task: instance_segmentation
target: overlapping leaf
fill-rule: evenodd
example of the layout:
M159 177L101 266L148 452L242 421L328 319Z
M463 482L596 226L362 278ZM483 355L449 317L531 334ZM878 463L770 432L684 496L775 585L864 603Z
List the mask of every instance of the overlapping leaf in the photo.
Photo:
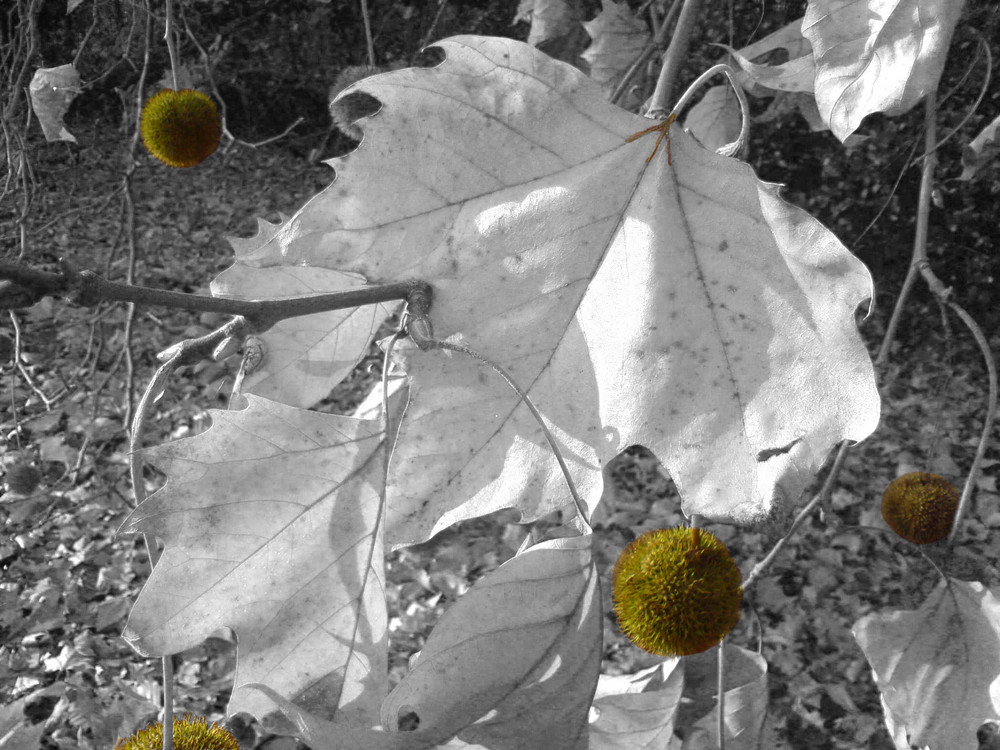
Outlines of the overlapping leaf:
M645 23L636 17L626 2L617 3L612 0L602 0L602 10L593 20L582 24L593 41L581 56L590 64L590 76L607 90L613 90L629 67L633 64L645 45L650 41L651 36Z
M969 744L984 719L1000 715L1000 612L1000 603L994 593L980 583L951 580L941 582L918 610L870 614L854 623L853 633L870 664L882 697L888 727L892 736L907 737L909 743L922 747L957 748Z
M419 716L421 727L447 727L463 741L495 750L520 750L529 736L538 747L575 749L586 746L587 712L597 681L602 651L602 615L597 571L591 556L591 535L544 542L525 550L480 581L445 614L429 638L412 670L387 698L382 708L383 726L392 726L403 711L413 711Z
M802 33L811 43L816 67L814 90L820 114L835 135L843 141L856 130L864 117L877 111L892 115L904 113L937 87L952 34L964 6L963 0L811 0L801 25Z
M870 361L854 327L855 310L872 292L865 268L818 222L780 199L777 187L760 182L746 165L704 150L678 128L671 135L672 166L665 147L647 164L654 137L627 144L624 138L649 122L609 105L598 87L577 71L518 41L460 36L441 43L447 59L437 68L404 70L366 79L347 91L363 91L381 101L381 111L358 122L366 134L358 150L334 163L338 178L274 235L246 244L242 257L280 257L283 263L356 272L373 283L420 278L434 286L433 324L438 337L455 336L509 369L549 421L588 504L599 502L602 466L629 444L645 444L660 458L681 490L685 511L721 520L754 521L769 513L776 495L793 501L837 440L864 438L877 423L878 404ZM387 539L395 544L417 541L456 521L505 507L518 507L528 520L550 511L564 498L564 480L532 416L501 380L468 358L410 350L400 359L411 380L409 399L390 467Z
M364 354L380 322L389 314L390 308L382 304L358 308L351 308L285 319L259 335L261 358L248 373L242 385L242 392L257 395L295 407L310 408L321 400L352 371ZM288 266L279 255L264 253L249 254L248 247L257 248L261 239L278 235L288 220L283 216L280 224L272 224L259 220L257 242L231 238L237 257L237 262L217 277L212 284L212 294L250 299L280 299L356 289L365 283L360 276L331 269Z
M132 610L124 636L142 654L170 654L191 648L220 627L232 628L238 636L239 658L235 683L263 682L318 715L368 727L378 722L378 707L385 690L387 620L384 597L383 552L378 524L383 466L379 423L299 410L250 396L245 409L212 412L212 428L197 436L146 450L149 460L168 474L168 482L126 518L121 533L148 533L164 540L165 549ZM232 712L247 711L262 718L272 710L272 704L258 692L237 689L229 706Z
M451 739L447 746L518 750L527 747L573 750L588 746L588 710L597 680L602 651L602 617L598 578L591 554L591 535L549 541L528 548L476 583L444 616L430 636L413 669L382 703L382 731L368 731L334 725L300 709L266 686L253 686L279 704L310 746L318 750L358 747L374 750L434 748ZM420 727L414 731L396 732L400 719L416 717Z
M684 687L684 672L679 658L665 659L658 664L632 675L601 675L594 697L594 717L590 726L590 750L641 750L667 747L674 739L674 726Z

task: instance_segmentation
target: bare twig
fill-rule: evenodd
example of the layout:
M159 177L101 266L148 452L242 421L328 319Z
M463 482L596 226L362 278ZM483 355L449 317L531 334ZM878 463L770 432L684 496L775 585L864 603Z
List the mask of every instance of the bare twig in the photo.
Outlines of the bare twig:
M726 738L725 723L725 635L718 645L717 664L717 691L718 703L717 726L719 746L719 750L725 750Z
M9 279L34 294L38 299L51 295L73 295L79 305L92 305L98 302L117 301L198 312L210 312L246 317L256 332L265 331L279 321L289 318L407 298L415 292L431 295L430 286L423 282L414 280L367 287L355 290L275 300L250 300L183 293L108 281L88 271L77 271L65 265L62 273L45 272L16 263L0 262L0 279Z
M147 498L144 479L142 455L139 449L141 445L141 438L150 409L156 398L166 386L167 380L176 368L180 356L179 352L175 357L165 362L157 370L147 387L137 407L130 435L130 471L136 508ZM162 746L165 750L172 745L173 713L173 671L171 655L164 655L161 660L163 677L163 739ZM145 544L152 569L159 561L160 553L154 536L150 534L143 534Z
M173 28L174 23L173 18L173 0L165 0L165 32L164 37L166 41L171 67L172 81L174 90L179 90L179 62ZM169 750L165 746L163 750Z
M48 396L36 385L33 379L21 360L22 336L21 329L17 318L13 311L9 311L9 315L13 329L15 334L13 358L17 369L26 383L44 403L46 411L50 411L55 399Z
M745 593L760 576L764 574L773 562L781 550L795 534L797 530L813 511L829 494L843 464L849 449L848 441L843 441L840 445L836 458L821 488L805 507L801 509L787 532L775 545L762 561L756 565L743 583L743 589Z
M431 37L440 21L448 1L449 0L438 0L438 8L430 26L419 44L418 51L422 50L431 42ZM371 58L369 64L374 66L374 62Z
M686 59L692 35L700 13L704 0L685 0L663 62L659 77L646 115L654 118L663 117L673 109L670 104L680 71Z
M152 37L152 15L149 0L145 0L144 7L146 15L143 62L136 90L134 130L129 144L129 156L122 179L122 209L125 215L124 235L128 248L126 283L130 286L134 285L136 277L137 251L135 210L132 186L134 174L138 161L135 157L138 151L140 136L139 124L141 116L145 83L149 68ZM135 389L135 374L132 336L134 328L135 304L130 303L126 312L123 347L126 370L126 385L123 399L126 424L131 420ZM166 28L168 47L171 52L171 61L174 74L174 87L177 88L176 49L171 45L173 40L171 0L167 0L166 9L167 15ZM123 122L129 122L129 114L126 110ZM164 736L164 749L168 738Z
M376 65L376 63L369 9L367 0L361 0L361 8L365 33L369 62L369 64L373 69Z
M617 85L610 98L611 103L617 103L628 89L631 82L656 50L662 49L674 18L681 8L681 0L675 0L652 40L642 49Z
M991 436L997 413L998 385L996 362L987 339L981 328L967 312L957 304L949 300L947 304L966 325L972 333L980 348L987 368L988 382L987 408L977 450L965 481L959 505L956 512L948 539L948 545L953 544L957 535L961 519L968 509L972 493L982 469L982 462ZM928 267L921 266L921 271L925 278L934 273Z
M991 80L992 62L992 55L989 45L978 30L972 29L973 33L978 37L980 44L980 49L984 51L986 59L984 79L977 98L969 108L960 122L934 145L934 150L938 149L958 133L979 108L988 91ZM978 54L972 61L961 81L939 102L939 107L964 83L978 59ZM926 153L917 157L917 162L924 157Z

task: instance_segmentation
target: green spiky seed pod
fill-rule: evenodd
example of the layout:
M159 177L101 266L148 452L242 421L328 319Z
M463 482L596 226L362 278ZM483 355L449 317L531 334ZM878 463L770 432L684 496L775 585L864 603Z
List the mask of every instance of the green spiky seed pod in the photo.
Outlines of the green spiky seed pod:
M959 501L959 492L949 481L938 475L921 472L912 472L899 477L889 484L883 494L881 508L882 516L890 528L899 536L917 545L933 543L945 538L950 533Z
M640 648L660 656L684 656L702 652L717 644L740 621L742 601L742 575L724 543L710 533L700 529L683 527L650 531L640 536L625 548L616 562L613 573L614 608L621 628L627 637Z
M6 466L5 473L5 483L8 491L14 494L27 496L32 494L38 486L41 480L41 473L33 466L21 458Z
M238 742L232 734L215 723L208 727L206 718L187 715L182 719L175 716L173 720L173 745L176 750L240 750ZM157 722L134 734L125 740L119 739L113 750L162 750L163 739L162 734L163 726L161 722Z
M213 153L218 147L221 136L221 120L215 104L206 93L189 89L180 90L162 89L147 100L143 109L140 126L143 143L152 155L165 164L178 168L195 166Z

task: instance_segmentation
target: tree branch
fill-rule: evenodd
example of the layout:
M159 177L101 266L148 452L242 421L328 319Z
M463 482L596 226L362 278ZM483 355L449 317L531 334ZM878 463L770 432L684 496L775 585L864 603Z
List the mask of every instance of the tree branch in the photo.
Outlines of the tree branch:
M184 293L108 281L89 271L77 271L65 263L61 273L46 272L17 263L0 262L0 309L12 309L30 306L46 296L60 295L71 296L77 304L88 306L104 301L130 302L138 305L163 307L198 312L210 312L244 317L255 332L263 332L284 319L395 300L403 300L416 293L429 301L432 288L423 281L414 280L367 287L355 290L275 300L250 300Z
M680 71L686 59L690 42L702 8L703 0L685 0L664 59L656 87L650 101L650 105L646 116L653 118L664 117L670 112L676 110L670 104Z

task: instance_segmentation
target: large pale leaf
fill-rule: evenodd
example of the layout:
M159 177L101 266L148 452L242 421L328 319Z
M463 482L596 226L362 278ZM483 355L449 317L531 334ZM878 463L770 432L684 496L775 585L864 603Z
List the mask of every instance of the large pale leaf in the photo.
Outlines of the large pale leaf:
M1000 603L992 592L979 583L951 580L941 582L918 610L868 614L853 625L853 633L870 664L886 710L886 721L890 733L920 747L943 748L970 747L976 731L985 719L1000 716Z
M802 33L812 45L816 68L815 94L820 113L834 134L842 141L855 131L865 116L877 112L893 115L904 113L937 87L954 29L964 6L964 0L810 0L802 25Z
M600 676L595 694L590 727L590 750L637 750L665 748L674 737L674 725L684 686L684 671L678 658L665 660L633 675Z
M212 411L212 427L200 435L146 450L149 460L168 474L167 484L140 505L124 522L121 533L144 532L162 539L166 547L130 614L124 635L134 648L145 655L172 654L194 646L216 629L229 626L237 633L239 656L235 683L261 682L318 715L365 727L378 724L378 705L385 690L387 620L384 597L383 552L378 523L383 465L379 423L304 411L250 396L246 408L235 411ZM273 709L262 693L236 689L229 711L247 711L261 717Z
M759 747L768 702L767 665L764 657L757 653L725 643L725 685L724 720L726 736L725 747L734 750L755 750ZM685 737L684 750L710 750L718 747L718 720L717 677L718 649L712 649L684 659L684 700L677 721Z
M572 750L587 747L587 714L597 682L602 652L602 617L598 575L591 556L591 535L550 541L528 548L476 583L443 617L431 634L411 671L387 698L382 708L383 726L394 726L399 717L410 712L418 715L421 729L445 729L465 742L497 750L521 750L529 737L533 747Z
M672 135L673 167L664 148L647 164L655 136L631 144L624 138L650 122L611 106L596 85L574 69L511 40L459 36L441 44L448 58L437 68L404 70L366 79L345 92L364 91L382 102L379 113L359 121L366 134L358 150L334 162L338 178L260 247L243 247L242 257L280 256L283 262L355 272L374 283L420 278L432 284L435 296L431 317L438 337L456 336L509 369L550 422L586 501L592 508L600 500L602 465L630 444L646 444L668 468L684 498L684 511L719 520L750 522L766 517L777 496L792 503L837 440L865 438L877 423L878 403L871 363L854 326L855 308L872 294L869 273L826 229L804 212L782 201L775 186L760 182L746 164L705 151L679 128ZM399 349L412 387L390 468L387 535L392 544L418 541L458 520L517 506L529 520L552 510L565 495L563 477L531 414L499 378L466 357Z
M602 617L598 577L591 555L592 536L557 539L528 548L476 583L444 616L432 632L411 671L383 702L381 732L335 725L291 703L265 685L247 686L272 698L314 750L336 750L345 747L385 750L443 747L521 750L526 747L574 750L588 746L588 710L597 682L602 650ZM419 728L413 731L395 731L400 720L418 718Z
M379 324L390 312L390 307L378 304L285 319L258 335L263 357L242 383L242 391L301 408L313 407L350 373L364 355ZM230 238L237 255L236 263L221 273L212 283L212 293L217 296L251 299L278 299L352 290L364 286L364 280L357 275L331 269L287 265L279 254L263 252L250 253L250 249L273 249L277 246L269 241L281 232L288 218L283 217L280 224L271 224L258 219L258 236L251 239Z
M821 131L829 129L819 114L813 93L815 72L815 63L811 46L801 33L801 18L738 51L732 52L733 58L741 68L737 73L737 77L744 89L753 95L763 97L774 97L765 113L754 118L756 122L762 123L776 119L788 112L799 112L809 124L811 131ZM788 58L786 62L775 65L749 62L756 58L779 50Z

